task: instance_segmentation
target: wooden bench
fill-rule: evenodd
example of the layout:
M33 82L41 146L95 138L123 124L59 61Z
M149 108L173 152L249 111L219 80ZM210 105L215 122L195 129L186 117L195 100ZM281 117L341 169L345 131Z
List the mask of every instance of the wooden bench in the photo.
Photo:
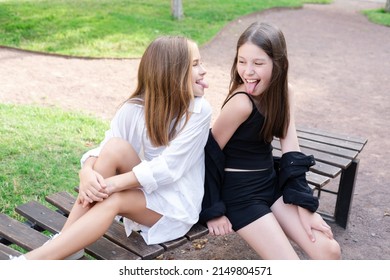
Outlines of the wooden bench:
M320 213L325 219L335 222L342 227L346 228L349 216L359 162L358 156L367 142L367 139L336 134L311 129L299 128L298 135L302 153L311 154L316 158L316 163L307 174L307 179L309 183L316 192L321 202L321 193L326 192L336 196L336 200L333 213ZM16 207L15 211L25 218L27 222L21 222L11 218L4 214L0 214L0 259L8 259L10 255L19 255L20 253L9 245L14 244L27 251L31 250L40 246L50 238L42 232L56 233L60 231L75 200L75 196L65 192L59 192L46 197L46 201L53 205L51 209L35 201L32 201ZM122 223L114 220L111 226L104 236L91 245L85 248L85 259L127 259L131 260L144 259L156 259L165 252L206 235L209 231L204 226L197 224L182 238L161 244L155 245L146 245L144 241L138 232L133 232L130 238L126 237ZM279 140L275 139L273 143L275 156L281 156ZM333 182L339 178L337 190L333 190L326 188Z
M327 220L333 222L344 228L347 227L353 196L359 164L359 160L358 156L364 147L368 140L365 138L327 132L316 129L302 128L297 128L298 137L301 150L305 154L314 156L316 163L307 174L307 179L312 188L316 191L321 203L321 193L324 192L337 196L333 212L323 212L317 211ZM275 139L273 143L274 149L274 155L281 156L279 140ZM328 188L330 182L335 182L335 180L339 180L335 190Z
M57 209L53 210L35 201L28 202L15 208L17 213L26 218L27 222L23 223L13 219L4 214L0 213L0 241L1 245L15 244L24 249L29 251L40 246L50 238L41 232L46 231L54 234L60 232L75 201L76 197L66 192L58 192L46 197L46 200ZM156 245L147 245L141 236L138 232L133 232L129 238L126 236L123 225L120 221L114 220L112 224L104 236L91 245L85 248L86 254L96 259L107 259L111 260L128 259L132 260L147 259L156 259L166 251L180 246L189 241L192 241L208 233L207 228L198 224L194 225L188 233L181 238L168 242ZM20 253L12 249L8 246L0 246L0 259L8 259L10 255L19 255Z

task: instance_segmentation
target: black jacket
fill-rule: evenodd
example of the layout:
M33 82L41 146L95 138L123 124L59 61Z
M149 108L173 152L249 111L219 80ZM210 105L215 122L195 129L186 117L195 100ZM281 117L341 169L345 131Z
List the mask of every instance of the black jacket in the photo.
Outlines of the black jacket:
M224 202L222 201L220 191L223 184L224 174L225 158L224 154L215 140L210 129L208 140L205 147L205 182L204 187L205 191L202 204L202 210L199 217L199 221L202 223L205 223L210 220L224 215L226 210Z
M318 209L319 203L318 198L313 196L312 189L308 185L306 178L306 172L309 171L310 166L315 165L315 161L312 155L307 156L300 152L295 151L293 152L288 152L283 154L279 161L278 180L278 184L283 193L283 199L284 203L297 205L307 209L312 212L314 212Z

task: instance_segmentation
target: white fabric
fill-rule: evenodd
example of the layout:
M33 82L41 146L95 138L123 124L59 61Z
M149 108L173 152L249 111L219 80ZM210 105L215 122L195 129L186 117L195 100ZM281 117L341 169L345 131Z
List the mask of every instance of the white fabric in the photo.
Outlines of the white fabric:
M198 221L204 190L204 147L207 141L211 118L211 108L208 102L202 97L196 97L191 107L192 114L186 125L167 147L153 147L147 136L145 123L143 106L131 103L126 103L118 110L111 123L110 129L105 133L105 137L100 146L85 153L80 161L82 165L89 156L98 156L103 145L112 137L119 137L128 141L137 152L143 161L132 169L138 180L145 195L148 208L164 216L151 228L133 223L130 219L123 218L127 236L130 235L132 230L141 229L141 234L147 244L155 244L181 237ZM181 123L184 124L184 117Z

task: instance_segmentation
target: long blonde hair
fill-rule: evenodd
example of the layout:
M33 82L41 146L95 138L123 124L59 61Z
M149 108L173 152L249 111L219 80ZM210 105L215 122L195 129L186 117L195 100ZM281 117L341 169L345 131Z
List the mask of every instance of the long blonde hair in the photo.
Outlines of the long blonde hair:
M290 116L288 93L288 64L287 49L285 39L283 33L276 27L266 23L255 22L250 25L242 34L238 40L236 51L236 56L231 69L231 77L229 93L225 101L226 102L229 98L243 82L237 71L238 50L245 43L250 42L263 50L271 58L273 63L272 76L269 86L261 95L259 101L259 108L264 116L265 120L261 133L268 142L272 142L273 136L283 138L287 132Z
M164 36L156 39L148 46L141 59L138 72L138 84L136 89L132 95L128 99L129 102L134 102L134 98L142 98L145 111L145 119L148 135L152 144L156 146L168 145L170 141L174 138L180 128L178 126L185 115L185 124L189 118L189 106L193 98L192 79L192 56L191 46L194 42L182 36Z

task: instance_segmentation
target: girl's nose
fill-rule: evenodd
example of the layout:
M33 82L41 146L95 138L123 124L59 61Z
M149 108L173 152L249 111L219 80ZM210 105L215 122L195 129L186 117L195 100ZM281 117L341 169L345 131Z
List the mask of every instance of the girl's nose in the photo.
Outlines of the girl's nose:
M246 73L249 75L254 75L255 73L254 69L250 67L249 66L246 70Z
M205 64L201 64L200 70L201 69L200 73L203 75L207 73L207 71L204 65Z

